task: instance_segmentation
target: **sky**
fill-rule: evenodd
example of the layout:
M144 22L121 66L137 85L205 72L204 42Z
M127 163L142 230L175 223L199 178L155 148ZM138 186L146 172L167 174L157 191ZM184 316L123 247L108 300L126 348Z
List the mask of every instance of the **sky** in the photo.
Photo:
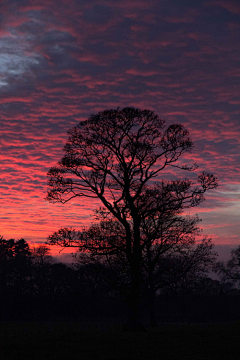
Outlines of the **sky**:
M5 238L23 238L32 243L43 243L48 235L62 227L78 228L92 222L92 210L101 205L96 201L88 200L62 205L48 203L45 199L47 192L47 171L63 157L62 149L68 138L67 131L89 116L105 109L130 106L153 110L168 124L181 123L188 129L195 146L191 156L199 165L196 175L203 170L213 173L219 180L219 188L206 194L206 201L193 211L202 219L201 226L205 234L210 236L215 244L227 248L240 245L240 47L240 1L231 0L33 0L1 0L0 8L0 234Z

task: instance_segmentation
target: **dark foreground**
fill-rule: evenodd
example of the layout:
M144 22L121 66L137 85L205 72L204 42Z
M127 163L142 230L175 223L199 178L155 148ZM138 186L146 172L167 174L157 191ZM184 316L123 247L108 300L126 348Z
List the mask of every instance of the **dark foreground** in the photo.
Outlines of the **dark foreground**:
M56 323L40 322L1 322L0 327L0 360L22 359L47 360L71 360L75 359L84 360L163 360L187 359L191 360L240 359L240 322L232 323L208 324L161 324L157 330L148 329L146 333L123 333L118 325L105 325L101 324L95 325L61 322Z

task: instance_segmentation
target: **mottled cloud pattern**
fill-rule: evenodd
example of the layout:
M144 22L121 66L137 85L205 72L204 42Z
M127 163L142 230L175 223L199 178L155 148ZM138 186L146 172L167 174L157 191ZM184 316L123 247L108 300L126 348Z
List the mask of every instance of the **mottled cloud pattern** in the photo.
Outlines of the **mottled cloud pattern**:
M195 210L203 220L202 227L205 233L211 235L216 244L238 244L240 240L240 95L240 47L240 2L231 0L162 0L113 0L2 0L0 20L0 183L0 234L6 237L24 238L35 242L44 241L47 235L64 225L78 227L91 221L91 210L100 204L86 201L62 206L50 204L44 200L47 191L46 172L62 157L62 149L67 139L67 130L94 113L107 108L133 106L153 110L168 123L180 123L185 125L195 143L195 149L189 158L199 163L199 170L212 171L220 180L219 188L207 195L207 201Z

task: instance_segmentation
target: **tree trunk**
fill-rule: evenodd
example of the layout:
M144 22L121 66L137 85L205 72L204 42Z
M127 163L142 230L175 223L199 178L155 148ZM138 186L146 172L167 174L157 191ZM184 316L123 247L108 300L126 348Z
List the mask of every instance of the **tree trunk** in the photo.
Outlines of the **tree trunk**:
M129 314L128 321L125 328L126 331L132 331L141 332L146 331L141 321L140 311L139 306L140 308L140 300L141 296L140 292L141 278L141 270L140 263L136 257L133 261L131 275L131 286L130 295L128 300L129 306Z
M131 286L130 295L128 300L129 306L129 315L127 324L125 330L130 331L140 332L145 331L144 327L142 324L140 314L140 306L141 290L140 292L142 276L141 269L141 258L140 233L140 220L135 208L133 204L131 204L131 199L129 195L129 200L133 221L133 246L130 245L132 240L131 233L128 239L129 240L128 244L129 246L128 251L128 259L131 271Z

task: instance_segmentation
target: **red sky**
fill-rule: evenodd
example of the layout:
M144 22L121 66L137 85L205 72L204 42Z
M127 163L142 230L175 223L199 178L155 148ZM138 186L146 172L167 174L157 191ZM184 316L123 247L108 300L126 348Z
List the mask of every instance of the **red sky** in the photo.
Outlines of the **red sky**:
M91 0L2 0L0 7L0 127L0 189L0 234L6 238L24 238L28 241L43 242L49 234L63 226L72 226L76 228L91 222L91 211L100 204L85 199L80 203L71 203L63 205L49 204L45 200L47 189L47 172L63 155L62 149L67 139L67 130L94 113L109 108L132 106L151 109L168 123L184 123L196 145L191 158L199 163L199 171L204 170L214 173L219 179L219 188L207 194L205 202L193 211L203 220L201 224L205 234L209 234L216 244L228 244L232 246L240 244L240 86L239 62L240 58L240 2L230 0L162 0Z

